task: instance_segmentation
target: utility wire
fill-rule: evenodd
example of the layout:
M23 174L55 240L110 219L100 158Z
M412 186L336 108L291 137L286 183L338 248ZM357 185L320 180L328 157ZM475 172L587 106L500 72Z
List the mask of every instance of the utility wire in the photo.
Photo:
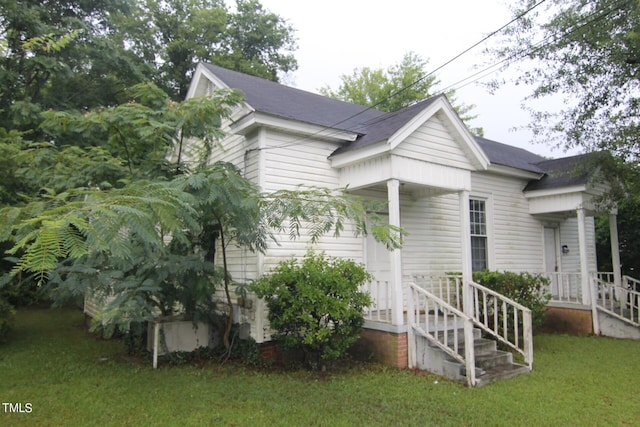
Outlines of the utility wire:
M618 6L628 0L622 0L610 6L609 10L594 11L583 19L581 24L577 23L571 30L562 29L535 44L532 48L523 52L515 53L508 57L490 65L438 91L434 96L438 96L452 89L460 89L485 78L499 68L506 68L511 64L539 51L551 43L574 33L602 19L617 10ZM284 148L295 145L308 140L315 135L319 135L330 129L334 129L338 126L372 109L409 89L469 52L520 19L545 2L547 0L542 0L518 15L510 21L453 57L424 76L390 94L373 105L361 111L331 125L326 126L310 135L280 145L250 150L255 151ZM393 113L361 123L365 126L381 122L393 116ZM336 130L323 136L334 136L343 132Z
M311 135L299 138L293 141L276 146L266 147L249 150L250 151L259 151L269 149L273 149L284 148L295 145L301 142L308 140L312 137L320 134L330 129L334 129L341 124L359 116L385 102L391 98L396 96L414 86L475 48L503 30L513 23L521 19L527 14L548 0L542 0L518 15L510 21L466 49L427 74L406 86L390 94L375 104L361 111L335 123L329 126L325 126ZM329 136L338 135L342 131L335 131L324 136Z
M457 90L479 81L496 71L493 71L500 68L506 68L513 63L517 62L537 52L546 47L551 43L559 40L557 37L563 38L599 21L617 10L617 7L628 0L622 0L611 6L609 10L594 11L583 19L582 23L577 22L571 30L563 29L550 35L535 44L529 50L515 53L472 74L451 84L440 90L434 96L445 93L450 90Z
M433 97L441 95L452 89L456 90L478 81L493 73L493 70L504 64L504 69L512 63L522 59L541 50L552 42L556 42L604 18L618 9L618 6L629 0L621 0L614 4L608 9L594 11L586 16L572 27L565 28L561 29L535 44L530 48L522 52L515 53L508 57L496 63L490 65L481 70L450 85L434 93ZM369 125L385 121L392 116L386 115L365 123ZM460 83L471 80L464 84ZM473 78L480 75L481 77Z

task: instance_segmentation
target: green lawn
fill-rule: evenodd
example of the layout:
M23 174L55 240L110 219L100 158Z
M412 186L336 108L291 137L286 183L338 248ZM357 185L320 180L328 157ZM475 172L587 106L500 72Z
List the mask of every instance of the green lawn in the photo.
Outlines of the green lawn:
M325 376L304 372L270 372L229 365L221 368L214 364L203 367L185 366L162 366L154 371L150 365L126 358L121 342L100 340L84 332L82 312L71 310L30 309L19 312L11 342L0 346L0 402L31 404L32 413L7 413L0 406L0 426L88 426L92 425L139 426L198 426L202 425L257 426L369 426L373 425L498 426L625 426L640 425L640 342L599 338L545 335L535 336L535 367L532 374L477 389L469 389L428 374L396 370L374 365L359 365Z

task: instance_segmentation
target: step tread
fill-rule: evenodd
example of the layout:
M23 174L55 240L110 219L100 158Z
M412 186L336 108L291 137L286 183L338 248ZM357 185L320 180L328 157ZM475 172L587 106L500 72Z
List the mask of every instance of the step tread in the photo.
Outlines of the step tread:
M513 378L520 375L530 374L530 370L528 366L515 363L513 363L506 365L501 365L486 369L483 375L477 377L476 386L481 386L489 384L499 380L504 380Z

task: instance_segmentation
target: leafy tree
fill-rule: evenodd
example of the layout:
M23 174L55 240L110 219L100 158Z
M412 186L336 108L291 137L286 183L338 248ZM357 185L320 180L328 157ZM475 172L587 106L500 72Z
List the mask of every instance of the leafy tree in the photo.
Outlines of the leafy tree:
M515 82L531 85L533 90L527 99L532 102L550 96L564 97L563 107L559 112L540 111L530 106L532 115L531 128L539 138L566 148L578 147L589 151L608 150L624 159L636 161L640 152L640 96L637 87L640 59L640 3L634 0L551 0L543 2L520 0L514 8L516 17L531 9L506 30L501 44L490 51L499 59L515 60L526 59ZM544 6L535 7L537 3L544 3Z
M219 125L239 99L234 92L222 91L212 97L172 103L153 86L141 85L131 92L141 101L80 114L48 111L42 127L58 144L40 144L17 155L19 171L33 187L42 186L42 191L23 202L0 210L0 241L12 241L12 248L6 252L17 260L12 275L30 274L59 301L89 294L115 296L101 319L106 325L127 328L133 322L148 320L156 313L172 314L177 303L194 319L212 314L211 296L216 288L226 293L228 311L225 339L227 347L233 313L230 292L235 284L227 271L226 248L231 242L255 251L264 251L275 230L299 238L302 226L309 224L311 242L332 231L337 235L343 230L346 221L354 223L357 234L366 232L366 206L357 198L323 189L263 194L232 165L224 163L209 164L209 156L222 132ZM182 139L199 139L208 149L189 151L190 158L201 157L189 167L180 161ZM399 245L397 230L379 226L371 230L392 247ZM175 162L167 164L166 173L157 169L162 153L175 153ZM23 158L35 159L40 168L36 174L22 166ZM217 240L221 243L222 269L216 268L213 261ZM66 137L83 140L70 148L62 144ZM104 147L94 147L95 141L104 141Z
M100 105L111 105L122 100L122 90L129 85L140 82L149 70L133 54L114 42L111 36L115 30L113 23L116 17L130 12L133 2L128 0L108 1L80 1L54 0L42 1L20 0L0 0L0 37L4 45L3 53L0 57L0 126L7 129L36 130L39 112L49 109L90 108Z
M356 68L351 75L341 75L341 85L336 91L326 86L319 89L322 94L340 100L378 109L382 111L391 112L399 110L435 95L437 91L436 87L439 83L437 77L428 73L427 69L428 61L413 52L408 52L399 63L391 66L386 69L380 68L373 69L368 67ZM476 117L468 115L474 106L462 104L454 107L464 120L470 120ZM451 90L446 94L451 102L455 104L455 91ZM471 129L475 134L482 135L482 129Z
M224 0L143 0L136 11L121 22L122 33L118 35L131 50L144 59L146 63L154 64L160 72L155 81L174 99L184 99L194 70L198 62L206 61L239 71L277 81L279 72L293 71L297 65L292 53L296 46L292 28L279 16L264 9L258 0L237 0L235 12L230 11Z
M640 278L640 243L637 238L640 228L640 171L637 163L632 163L625 169L624 182L626 186L626 192L625 197L620 197L617 203L617 224L622 274L636 278ZM609 220L608 216L601 216L596 218L596 246L599 271L613 271L611 253Z

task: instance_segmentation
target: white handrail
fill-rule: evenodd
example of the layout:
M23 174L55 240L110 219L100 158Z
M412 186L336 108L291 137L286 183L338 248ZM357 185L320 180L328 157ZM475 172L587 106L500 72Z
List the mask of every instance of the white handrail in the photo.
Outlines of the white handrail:
M435 295L457 309L462 311L462 298L461 289L462 277L461 275L449 274L435 275L430 273L413 273L413 283Z
M640 291L635 289L640 289L640 281L624 275L623 280L624 285L620 286L597 279L594 282L594 290L596 305L598 309L635 326L640 326Z
M475 370L475 362L473 328L473 321L461 311L449 304L444 300L414 283L409 283L408 308L408 318L409 322L408 335L408 340L411 347L409 352L410 358L408 367L415 368L415 336L416 332L437 346L450 356L464 365L466 371L467 385L472 386L476 385ZM461 325L463 330L464 356L460 355L460 344L459 333Z
M471 282L473 305L473 319L475 324L501 342L507 345L522 355L529 368L533 368L533 334L531 310L513 300L479 284Z

